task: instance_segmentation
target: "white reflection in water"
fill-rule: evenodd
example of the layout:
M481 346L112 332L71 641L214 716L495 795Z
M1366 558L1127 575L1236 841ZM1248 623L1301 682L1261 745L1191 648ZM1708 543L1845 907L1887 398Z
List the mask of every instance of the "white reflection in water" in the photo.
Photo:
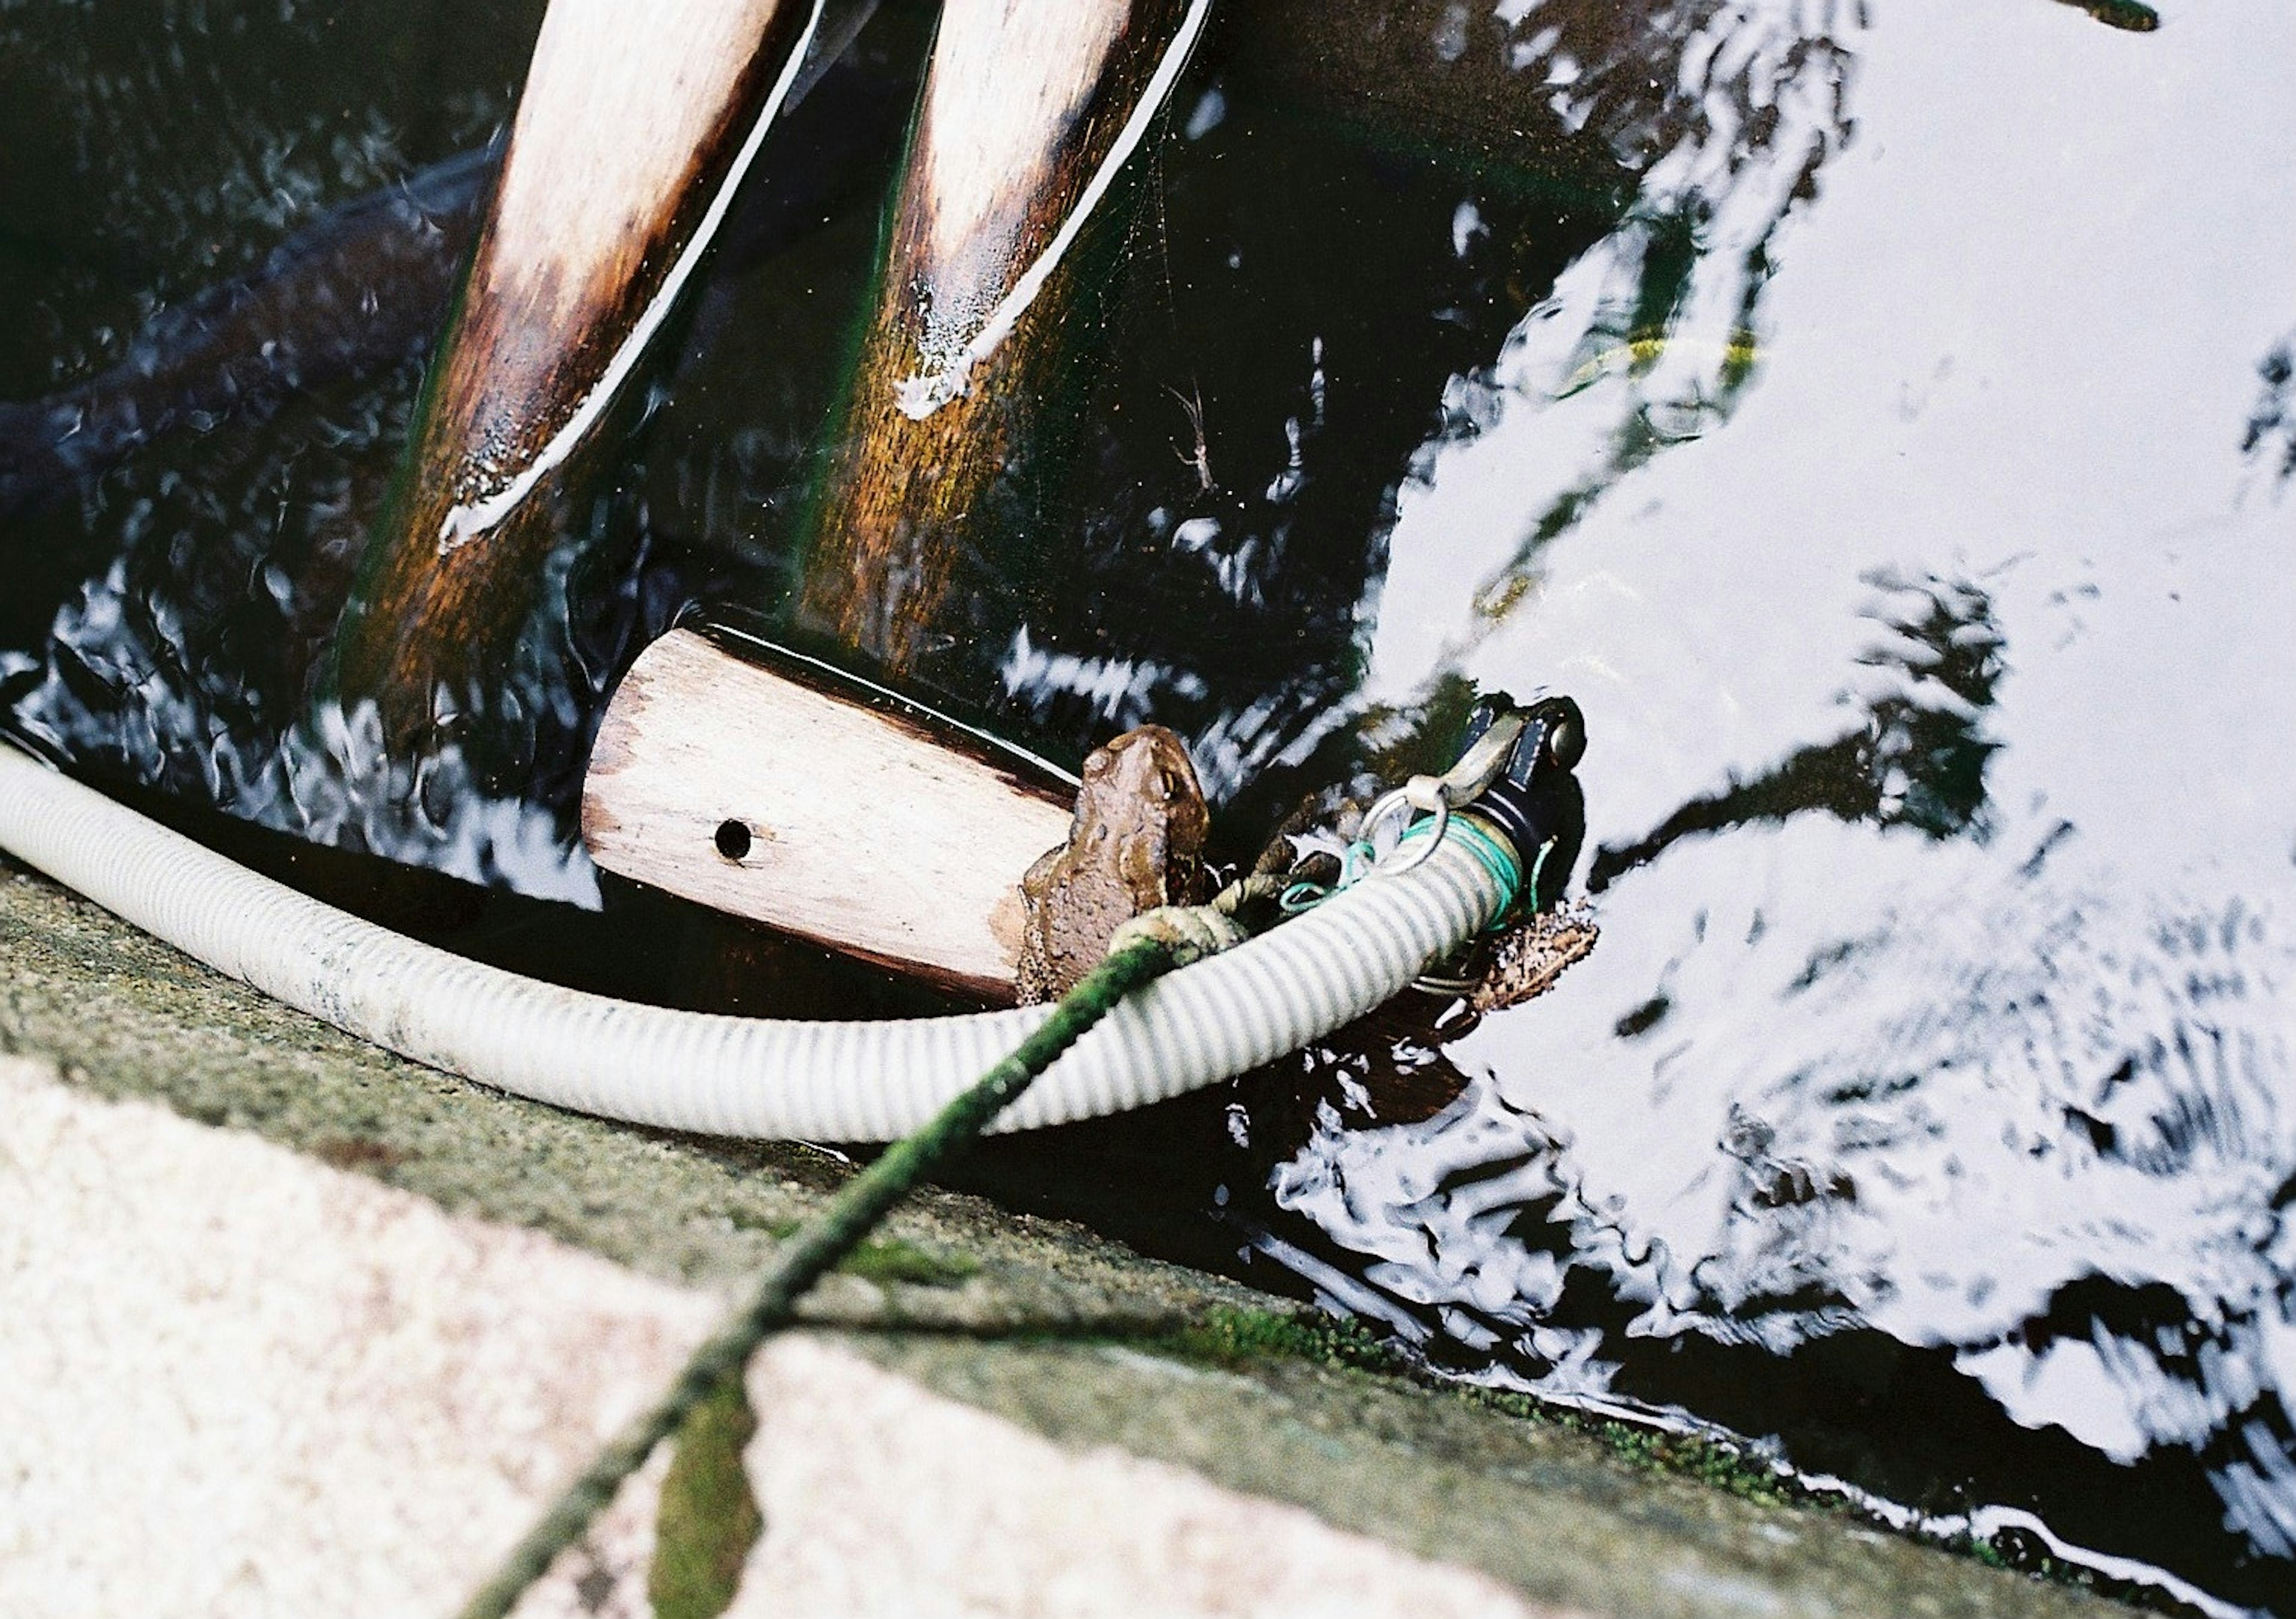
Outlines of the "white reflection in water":
M2278 474L2274 360L2296 298L2296 101L2241 91L2256 62L2296 61L2296 12L2271 6L2171 7L2158 35L2102 29L2071 7L1877 4L1834 150L1810 200L1798 156L1833 138L1823 95L1780 94L1770 173L1726 189L1699 228L1700 263L1666 332L1629 344L1615 314L1652 247L1650 195L1720 184L1695 143L1659 164L1629 225L1576 265L1496 358L1484 407L1430 450L1400 503L1367 696L1407 704L1437 669L1514 691L1545 683L1580 699L1595 740L1584 772L1593 838L1617 851L1598 952L1554 994L1450 1043L1470 1090L1428 1124L1348 1133L1331 1117L1276 1186L1398 1298L1472 1310L1478 1334L1546 1324L1562 1288L1549 1240L1637 1309L1630 1332L1789 1345L1856 1323L1942 1347L2021 1426L2057 1425L2115 1461L2167 1445L2203 1449L2230 1527L2267 1557L2296 1552L2285 1391L2295 1387L2296 1099L2296 508ZM1831 747L1871 766L1875 808L1786 814L1761 789ZM2154 1331L2043 1321L2053 1298L2088 1278L2180 1299L2187 1317ZM1970 814L1892 814L1939 756L1939 737L1984 789ZM1526 1335L1517 1347L1568 1388L1601 1387L1608 1373L1577 1344L1549 1357ZM1790 45L1733 13L1721 50ZM1982 654L1979 684L1939 676L1956 647ZM1912 634L1908 589L1939 604L1934 635ZM1554 1239L1521 1229L1525 1207L1551 1210ZM1763 282L1747 299L1750 232Z
M234 673L201 654L202 638L185 632L183 613L164 597L138 592L124 556L56 613L45 665L20 655L0 664L0 675L32 676L9 714L18 731L57 756L97 763L146 787L184 794L254 823L328 845L361 850L469 880L596 910L602 903L596 874L585 849L546 806L480 784L458 746L442 744L418 759L393 759L383 746L380 719L371 704L348 715L332 703L315 704L308 719L285 723L242 699Z

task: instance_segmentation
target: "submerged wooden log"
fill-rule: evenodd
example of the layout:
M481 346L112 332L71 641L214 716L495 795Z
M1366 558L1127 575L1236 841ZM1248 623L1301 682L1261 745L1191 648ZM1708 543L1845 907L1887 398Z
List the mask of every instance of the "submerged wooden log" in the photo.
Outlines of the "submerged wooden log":
M783 658L768 667L682 628L650 646L624 679L595 742L583 799L583 835L595 862L607 871L988 1000L1012 1001L1026 920L1020 882L1033 862L1068 834L1073 783L1027 756L824 667Z
M493 173L493 150L480 148L418 171L386 188L353 200L283 241L258 268L160 312L131 342L119 364L38 400L0 403L0 524L41 503L70 483L98 477L150 442L188 423L205 429L236 415L260 419L303 391L408 358L430 339L475 230L478 197Z
M508 664L534 608L542 561L557 535L549 487L616 397L685 283L794 78L820 18L818 0L665 0L635 8L619 0L553 0L542 27L488 217L418 411L415 433L338 635L331 695L348 710L372 702L381 711L383 745L396 751L438 722L478 707Z
M952 0L942 18L871 316L814 519L800 624L871 656L890 677L907 674L931 640L959 556L994 549L1013 515L989 510L996 486L1027 480L1026 462L1058 434L1047 396L1081 324L1072 246L1152 124L1202 28L1210 0Z

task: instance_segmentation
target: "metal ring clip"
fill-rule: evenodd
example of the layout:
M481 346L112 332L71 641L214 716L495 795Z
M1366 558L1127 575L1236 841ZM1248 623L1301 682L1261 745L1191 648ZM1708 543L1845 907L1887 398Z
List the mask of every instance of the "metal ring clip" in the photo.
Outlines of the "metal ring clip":
M1452 808L1477 798L1503 772L1524 729L1524 718L1518 713L1500 717L1442 776L1418 774L1379 798L1365 815L1359 837L1376 845L1379 828L1398 810L1432 814L1435 822L1422 847L1398 864L1385 868L1386 874L1400 874L1414 869L1431 856L1447 831ZM1406 812L1404 829L1412 823Z
M1435 778L1421 777L1416 781L1438 781L1427 810L1435 817L1432 830L1420 846L1397 865L1374 868L1376 874L1395 875L1412 871L1431 855L1447 829L1451 812L1447 792ZM1414 800L1407 787L1391 790L1374 804L1364 821L1361 837L1376 846L1378 828L1400 809L1407 830L1414 814L1423 806Z

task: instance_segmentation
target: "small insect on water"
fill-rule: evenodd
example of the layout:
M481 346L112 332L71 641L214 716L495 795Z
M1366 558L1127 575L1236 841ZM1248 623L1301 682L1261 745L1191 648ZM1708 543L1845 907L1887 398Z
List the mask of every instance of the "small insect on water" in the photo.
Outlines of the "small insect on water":
M1218 486L1209 465L1209 450L1204 424L1204 412L1199 388L1185 396L1168 384L1168 389L1179 404L1188 421L1192 436L1192 447L1173 446L1174 452L1183 463L1195 471L1200 481L1201 494L1208 495L1217 493Z

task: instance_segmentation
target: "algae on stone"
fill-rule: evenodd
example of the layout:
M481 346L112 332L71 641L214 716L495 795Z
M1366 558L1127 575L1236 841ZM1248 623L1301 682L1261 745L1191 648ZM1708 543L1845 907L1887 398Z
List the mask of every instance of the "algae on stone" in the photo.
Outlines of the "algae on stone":
M763 1532L763 1518L743 1462L744 1451L758 1427L742 1378L728 1379L691 1412L674 1440L674 1455L661 1485L653 1559L648 1574L648 1595L656 1619L718 1619L733 1603L747 1557Z

